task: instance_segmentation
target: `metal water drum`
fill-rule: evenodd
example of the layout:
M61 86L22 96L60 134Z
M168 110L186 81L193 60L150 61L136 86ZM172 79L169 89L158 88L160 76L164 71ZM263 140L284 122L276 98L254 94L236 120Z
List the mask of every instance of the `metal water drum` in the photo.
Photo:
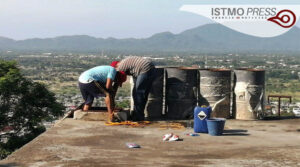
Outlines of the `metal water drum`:
M197 103L197 97L198 73L198 69L194 68L166 68L166 105L167 111L166 118L169 119L183 119L192 118L193 116L193 111Z
M163 101L164 94L163 96L164 78L164 68L155 68L154 73L155 76L154 77L152 85L148 96L148 100L146 104L145 111L145 117L150 120L163 118L162 117Z
M211 118L212 117L225 118L229 118L230 116L230 106L231 84L231 70L227 69L201 69L200 72L200 87L199 104L200 106L204 105L213 107L212 108Z
M264 111L265 81L265 71L260 69L236 69L238 70L234 70L235 78L235 86L234 90L235 102L235 107L236 111L235 116L236 119L247 120L254 120L258 119L262 116Z

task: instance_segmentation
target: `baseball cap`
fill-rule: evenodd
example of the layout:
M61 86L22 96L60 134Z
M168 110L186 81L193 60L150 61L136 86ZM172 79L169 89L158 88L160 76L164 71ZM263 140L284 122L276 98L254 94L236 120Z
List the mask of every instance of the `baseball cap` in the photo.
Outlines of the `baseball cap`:
M125 72L123 71L118 71L117 80L117 82L119 85L121 87L124 81L125 82L127 80L127 76Z
M116 66L119 62L120 61L114 61L109 65L115 68Z

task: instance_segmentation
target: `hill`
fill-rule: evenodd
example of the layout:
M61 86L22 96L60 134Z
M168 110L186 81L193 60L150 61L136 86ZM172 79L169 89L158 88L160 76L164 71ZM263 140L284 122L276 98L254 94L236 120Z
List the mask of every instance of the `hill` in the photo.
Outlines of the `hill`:
M93 37L84 35L68 36L63 36L52 38L48 38L42 39L38 38L22 40L14 40L2 37L0 37L0 50L38 51L78 51L83 52L87 51L94 52L99 52L102 50L121 51L128 52L134 51L157 52L238 52L280 52L284 53L291 52L300 52L300 29L296 27L281 36L270 38L260 38L247 35L240 33L218 24L208 24L206 25L187 30L178 34L174 34L169 32L164 32L156 34L148 38L138 39L132 38L124 39L108 38L106 39Z

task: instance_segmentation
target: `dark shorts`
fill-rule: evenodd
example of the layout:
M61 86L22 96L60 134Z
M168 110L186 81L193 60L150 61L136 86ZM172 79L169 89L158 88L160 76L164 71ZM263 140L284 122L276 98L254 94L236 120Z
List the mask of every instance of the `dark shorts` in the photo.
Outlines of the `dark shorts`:
M104 90L101 90L101 88L104 89L105 88L104 85L100 84L97 87L95 83L95 82L88 83L84 83L78 82L79 86L82 96L85 101L84 104L92 104L94 100L94 98L103 97L105 97L105 93ZM100 89L99 87L100 85Z

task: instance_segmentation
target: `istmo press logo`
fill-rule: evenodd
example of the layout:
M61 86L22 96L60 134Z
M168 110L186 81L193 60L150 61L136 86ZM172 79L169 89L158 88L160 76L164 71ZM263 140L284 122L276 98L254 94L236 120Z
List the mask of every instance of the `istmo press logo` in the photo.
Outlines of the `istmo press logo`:
M239 32L254 36L261 37L273 37L278 36L287 32L297 23L298 18L300 14L300 5L242 5L184 5L179 9L182 11L191 12L200 15L204 16L231 29L235 30Z

